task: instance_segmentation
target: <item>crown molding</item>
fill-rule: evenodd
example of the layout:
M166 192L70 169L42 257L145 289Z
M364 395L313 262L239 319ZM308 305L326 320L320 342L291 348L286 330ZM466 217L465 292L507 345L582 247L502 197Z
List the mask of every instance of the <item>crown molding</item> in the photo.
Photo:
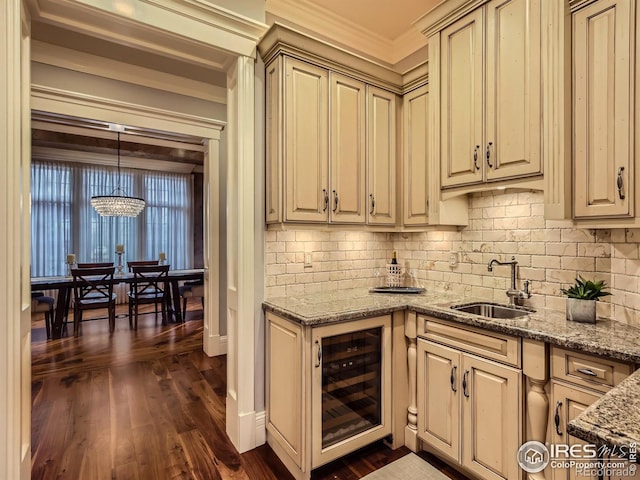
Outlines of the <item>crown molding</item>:
M129 46L199 65L224 71L233 58L240 55L255 58L255 47L258 40L268 27L262 23L227 10L202 0L138 0L134 2L115 2L100 0L26 0L33 20L48 23L120 44Z
M323 37L332 39L332 41L342 44L353 50L364 52L387 63L392 65L393 51L393 46L391 41L344 18L327 9L303 0L266 0L266 12L286 21L322 35Z
M412 27L393 41L388 39L307 0L266 0L266 11L278 20L295 25L325 39L330 39L330 43L338 43L353 51L359 52L390 66L395 64L426 45L428 40Z
M110 59L42 42L32 39L31 60L37 62L67 69L146 87L188 96L222 104L226 104L226 88L189 79L175 75Z
M414 27L424 35L428 37L434 34L490 0L448 0L440 3L435 7L413 23Z
M301 60L310 61L317 65L361 80L372 85L392 91L399 94L402 92L402 75L394 71L391 67L371 60L317 38L312 37L306 34L279 23L274 23L257 47L266 65L277 55L283 53Z
M405 58L428 44L427 38L414 28L413 28L396 38L393 42L393 51L392 64L396 64Z

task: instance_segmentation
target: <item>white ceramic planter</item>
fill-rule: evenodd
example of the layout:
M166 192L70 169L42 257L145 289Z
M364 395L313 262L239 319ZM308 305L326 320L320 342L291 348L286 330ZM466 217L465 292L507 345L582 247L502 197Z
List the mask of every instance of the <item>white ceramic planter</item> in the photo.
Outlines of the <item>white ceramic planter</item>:
M596 323L596 300L587 300L572 298L566 298L566 316L567 320L585 323Z

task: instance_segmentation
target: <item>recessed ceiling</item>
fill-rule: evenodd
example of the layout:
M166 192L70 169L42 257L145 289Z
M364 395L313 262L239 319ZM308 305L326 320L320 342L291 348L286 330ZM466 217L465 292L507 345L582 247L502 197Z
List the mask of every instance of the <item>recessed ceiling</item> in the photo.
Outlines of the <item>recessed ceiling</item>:
M314 0L315 4L328 10L372 32L391 40L395 40L412 28L412 23L442 1L439 0L319 0Z

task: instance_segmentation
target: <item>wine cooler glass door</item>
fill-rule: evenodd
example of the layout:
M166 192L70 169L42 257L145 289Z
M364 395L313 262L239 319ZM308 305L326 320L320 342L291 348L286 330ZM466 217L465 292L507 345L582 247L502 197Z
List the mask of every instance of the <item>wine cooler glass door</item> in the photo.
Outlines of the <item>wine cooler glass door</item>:
M388 379L384 363L388 354L385 350L387 332L384 325L316 338L318 355L316 363L321 371L320 386L316 382L315 387L320 387L321 405L320 428L321 436L320 445L323 456L333 449L339 449L351 439L360 437L362 445L366 444L367 431L380 438L384 437L386 399L384 393Z

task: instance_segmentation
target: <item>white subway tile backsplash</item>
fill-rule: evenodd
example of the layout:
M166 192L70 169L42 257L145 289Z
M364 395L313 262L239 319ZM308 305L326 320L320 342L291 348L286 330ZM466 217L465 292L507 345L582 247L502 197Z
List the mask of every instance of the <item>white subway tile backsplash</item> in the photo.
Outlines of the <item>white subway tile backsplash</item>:
M514 255L519 263L518 287L525 278L531 280L533 295L529 302L532 306L564 310L566 301L559 290L573 283L577 275L604 280L610 285L613 296L598 304L599 315L613 316L617 320L640 326L640 229L588 230L574 228L572 221L544 220L543 194L539 192L487 192L469 196L469 226L461 229L447 227L422 232L397 234L353 231L325 231L305 230L267 231L265 235L265 287L267 296L282 296L384 284L386 280L386 265L395 249L400 264L415 276L414 282L429 289L481 296L507 302L505 291L509 283L509 267L496 267L492 273L487 271L487 262L493 258L508 260ZM449 253L458 252L458 267L449 266ZM312 268L304 267L305 253L312 253Z

